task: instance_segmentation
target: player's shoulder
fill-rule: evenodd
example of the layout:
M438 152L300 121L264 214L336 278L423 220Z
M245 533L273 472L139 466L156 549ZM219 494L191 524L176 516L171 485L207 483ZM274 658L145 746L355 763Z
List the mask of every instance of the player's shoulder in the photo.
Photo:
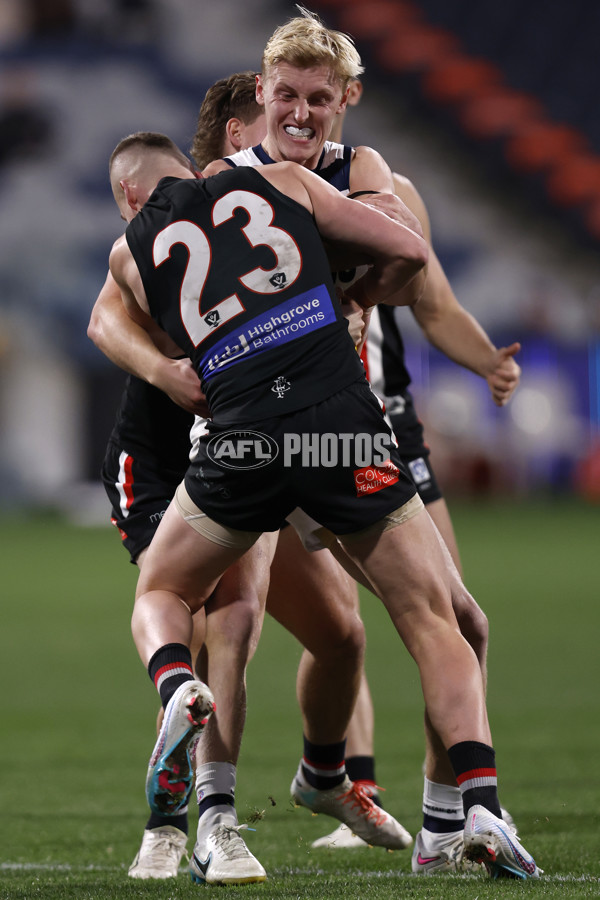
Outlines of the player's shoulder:
M375 162L379 162L383 160L381 153L372 147L365 145L360 145L353 147L352 162L366 162L370 161Z
M219 159L211 162L202 170L202 177L208 177L215 174L219 174L221 172L230 170L231 166L223 159Z
M114 241L114 242L110 251L109 260L117 260L123 256L128 251L128 247L125 232Z

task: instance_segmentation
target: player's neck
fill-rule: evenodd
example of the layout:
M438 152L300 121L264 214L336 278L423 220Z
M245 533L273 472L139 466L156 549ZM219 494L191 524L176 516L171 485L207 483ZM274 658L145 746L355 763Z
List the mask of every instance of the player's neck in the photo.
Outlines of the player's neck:
M313 154L308 158L302 158L301 153L296 157L284 155L279 148L276 142L271 142L268 136L260 143L263 149L273 162L292 161L306 168L313 170L317 168L323 152L323 147L321 146L317 154Z

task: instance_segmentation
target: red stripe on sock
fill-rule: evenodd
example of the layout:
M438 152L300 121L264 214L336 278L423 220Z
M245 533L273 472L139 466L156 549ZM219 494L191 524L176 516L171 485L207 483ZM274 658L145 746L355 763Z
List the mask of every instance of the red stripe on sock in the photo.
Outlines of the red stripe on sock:
M492 777L497 778L497 772L496 768L475 768L455 777L459 786L465 781L479 777Z
M184 668L190 672L190 674L193 674L191 667L187 663L183 662L173 662L165 665L158 669L154 676L154 680L155 684L157 684L161 676L166 673L170 670Z

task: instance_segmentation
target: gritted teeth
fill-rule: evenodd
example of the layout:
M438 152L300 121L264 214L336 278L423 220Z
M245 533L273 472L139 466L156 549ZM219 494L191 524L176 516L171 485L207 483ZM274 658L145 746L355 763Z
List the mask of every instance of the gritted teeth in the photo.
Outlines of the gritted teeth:
M292 136L308 138L312 137L314 133L312 129L306 127L304 128L299 128L295 126L291 125L285 126L285 131Z

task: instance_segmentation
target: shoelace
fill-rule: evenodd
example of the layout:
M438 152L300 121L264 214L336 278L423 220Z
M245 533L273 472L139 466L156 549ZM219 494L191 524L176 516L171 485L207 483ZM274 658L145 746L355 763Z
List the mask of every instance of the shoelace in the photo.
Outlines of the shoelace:
M172 862L173 856L182 853L187 857L187 851L183 850L174 835L164 834L152 834L151 839L152 844L151 849L152 857L155 862L164 863Z
M374 803L368 789L373 790L372 786L367 787L359 782L352 782L351 788L346 793L341 795L342 802L345 804L351 803L351 810L357 810L360 816L364 815L367 820L372 820L378 825L382 824L386 821L387 815L383 810ZM376 791L382 790L379 787L375 786Z
M463 862L464 847L463 834L462 832L458 832L457 837L444 848L444 851L447 855L448 860L454 862L458 867L462 866Z
M229 860L245 858L251 855L243 840L239 832L242 830L250 830L248 824L243 824L235 826L220 825L215 829L214 836L214 841L217 846Z

